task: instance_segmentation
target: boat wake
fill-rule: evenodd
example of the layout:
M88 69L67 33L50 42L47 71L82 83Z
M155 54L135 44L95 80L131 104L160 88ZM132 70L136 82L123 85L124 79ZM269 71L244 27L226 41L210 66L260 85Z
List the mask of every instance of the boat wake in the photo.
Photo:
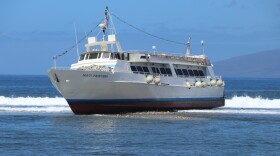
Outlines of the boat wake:
M8 97L0 96L0 112L72 112L68 105L65 99L61 97L49 98L51 97ZM244 96L238 97L236 96L230 99L226 99L226 103L224 107L208 110L183 110L178 112L187 112L210 113L238 113L243 114L241 113L248 114L280 114L280 99L266 99L259 97L253 98L248 96Z

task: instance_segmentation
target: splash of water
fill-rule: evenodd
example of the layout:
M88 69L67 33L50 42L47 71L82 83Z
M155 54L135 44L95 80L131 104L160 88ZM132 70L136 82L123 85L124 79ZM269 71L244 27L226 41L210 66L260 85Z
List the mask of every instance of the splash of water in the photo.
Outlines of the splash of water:
M65 99L61 97L49 98L51 97L16 97L16 98L0 96L0 111L13 112L72 112L68 105ZM226 103L224 107L208 110L191 110L179 111L182 112L205 112L212 113L245 113L274 114L280 114L280 99L265 99L260 97L254 98L247 96L238 97L236 96L231 99L226 99Z

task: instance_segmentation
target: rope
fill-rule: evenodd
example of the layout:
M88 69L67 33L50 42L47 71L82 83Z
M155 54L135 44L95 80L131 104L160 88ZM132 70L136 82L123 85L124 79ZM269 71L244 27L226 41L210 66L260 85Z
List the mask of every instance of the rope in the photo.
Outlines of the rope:
M52 57L54 58L52 59L56 60L57 58L62 56L66 54L74 48L79 44L85 39L94 31L95 31L95 30L99 25L98 23L94 28L90 30L87 34L76 43L67 50L62 53ZM101 22L103 20L102 18Z
M158 36L152 34L143 30L128 23L116 15L114 14L111 15L113 16L120 21L125 24L135 29L136 30L137 30L145 34L150 36L164 41L173 43L181 45L187 45L187 43L178 42L178 41L171 40Z

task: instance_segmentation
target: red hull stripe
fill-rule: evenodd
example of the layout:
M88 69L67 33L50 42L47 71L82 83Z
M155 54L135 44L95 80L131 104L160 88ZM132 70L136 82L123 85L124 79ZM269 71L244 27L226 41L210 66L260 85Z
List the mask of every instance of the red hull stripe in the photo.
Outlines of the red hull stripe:
M224 106L225 102L224 98L219 100L207 100L209 101L204 100L200 100L174 101L140 101L120 102L122 101L114 102L98 102L94 101L94 102L87 101L83 102L83 100L79 102L68 101L70 107L75 114L109 114L127 112L153 111L171 111L176 110L197 109L207 109Z

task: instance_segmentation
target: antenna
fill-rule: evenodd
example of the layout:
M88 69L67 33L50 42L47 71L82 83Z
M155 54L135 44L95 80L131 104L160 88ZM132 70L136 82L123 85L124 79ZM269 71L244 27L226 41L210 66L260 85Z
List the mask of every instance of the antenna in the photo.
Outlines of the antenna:
M154 44L152 47L154 55L156 54L156 46Z
M204 42L205 41L201 40L202 50L204 55L205 55L204 50Z
M78 58L79 61L79 54L78 41L77 37L76 26L74 22L75 37L76 39L76 50Z
M55 70L56 68L56 64L57 56L53 56L54 66Z
M191 37L189 37L187 43L186 57L189 56L190 56L190 43Z

